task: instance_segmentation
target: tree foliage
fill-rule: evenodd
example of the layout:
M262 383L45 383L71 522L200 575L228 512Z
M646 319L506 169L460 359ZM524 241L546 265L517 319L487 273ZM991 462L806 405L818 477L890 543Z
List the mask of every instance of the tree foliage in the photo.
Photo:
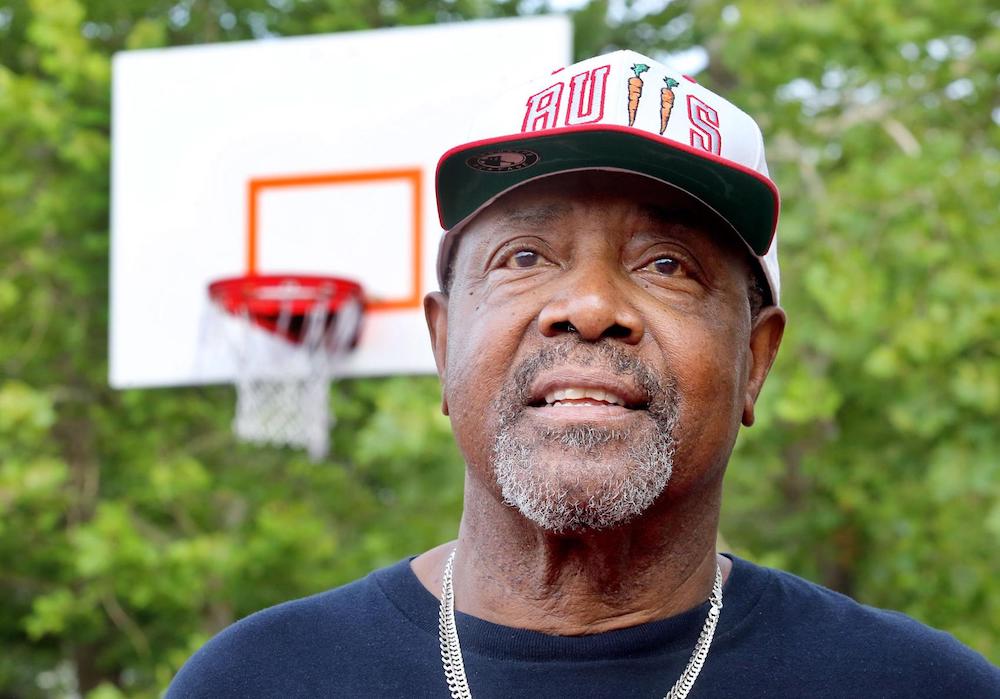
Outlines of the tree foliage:
M239 446L228 433L232 394L225 387L115 392L106 387L110 56L116 50L415 24L546 11L541 2L466 0L227 0L164 2L150 0L15 0L0 7L0 466L0 696L154 697L192 651L224 625L263 606L337 585L453 536L461 503L461 461L438 409L437 382L427 378L351 381L335 389L335 451L326 464L314 466L297 453ZM724 93L760 119L768 138L771 169L782 190L783 295L791 322L755 426L741 437L728 477L723 530L736 552L795 571L877 605L897 608L947 630L998 662L1000 499L996 428L1000 406L997 204L1000 193L1000 14L988 1L830 2L679 0L659 3L582 0L573 9L579 57L622 46L669 57L685 50L706 59L698 80Z

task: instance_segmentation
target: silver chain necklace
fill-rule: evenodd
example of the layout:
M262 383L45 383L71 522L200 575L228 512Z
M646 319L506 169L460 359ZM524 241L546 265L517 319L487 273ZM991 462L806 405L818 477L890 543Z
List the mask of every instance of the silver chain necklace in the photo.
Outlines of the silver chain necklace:
M443 668L452 699L471 699L471 692L467 681L454 613L453 564L457 548L452 550L446 562L442 580L442 592L439 610L439 641ZM721 569L717 562L714 584L710 599L711 607L700 635L685 670L664 699L685 699L692 688L708 655L723 604Z

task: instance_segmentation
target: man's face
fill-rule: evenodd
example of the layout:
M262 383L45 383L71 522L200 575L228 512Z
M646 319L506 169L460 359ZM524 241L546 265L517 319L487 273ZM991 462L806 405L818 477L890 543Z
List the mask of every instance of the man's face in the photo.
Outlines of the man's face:
M605 529L625 522L670 499L663 493L682 495L721 478L741 421L752 421L752 405L777 346L783 324L781 312L771 308L761 316L772 319L766 358L757 356L748 300L749 261L738 240L703 205L682 193L648 179L619 173L579 173L542 179L507 194L478 216L463 232L455 255L450 295L428 297L427 308L448 411L470 475L544 529L558 531Z

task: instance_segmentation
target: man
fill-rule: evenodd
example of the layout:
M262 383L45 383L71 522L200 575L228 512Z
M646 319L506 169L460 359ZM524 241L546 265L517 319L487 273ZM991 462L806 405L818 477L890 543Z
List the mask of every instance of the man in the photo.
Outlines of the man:
M442 386L443 404L467 464L465 506L458 539L334 591L253 614L216 637L181 670L168 697L270 696L683 697L901 697L1000 696L1000 671L954 639L898 614L875 610L786 574L715 552L723 475L741 423L747 426L784 331L775 240L779 198L767 172L759 129L752 119L718 96L642 55L621 51L560 70L490 108L480 139L445 153L437 172L439 210L445 231L438 264L442 291L427 295L425 309Z

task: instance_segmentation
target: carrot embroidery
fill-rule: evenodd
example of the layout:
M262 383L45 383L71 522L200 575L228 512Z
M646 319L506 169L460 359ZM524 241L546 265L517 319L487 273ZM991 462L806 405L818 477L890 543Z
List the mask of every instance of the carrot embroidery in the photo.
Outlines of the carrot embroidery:
M680 84L672 78L666 77L664 81L666 85L661 91L660 126L659 134L661 135L665 132L673 106L675 97L673 89Z
M634 123L642 90L643 82L640 75L649 69L648 65L639 63L631 66L635 76L628 79L628 107L629 121L628 125L632 126Z

